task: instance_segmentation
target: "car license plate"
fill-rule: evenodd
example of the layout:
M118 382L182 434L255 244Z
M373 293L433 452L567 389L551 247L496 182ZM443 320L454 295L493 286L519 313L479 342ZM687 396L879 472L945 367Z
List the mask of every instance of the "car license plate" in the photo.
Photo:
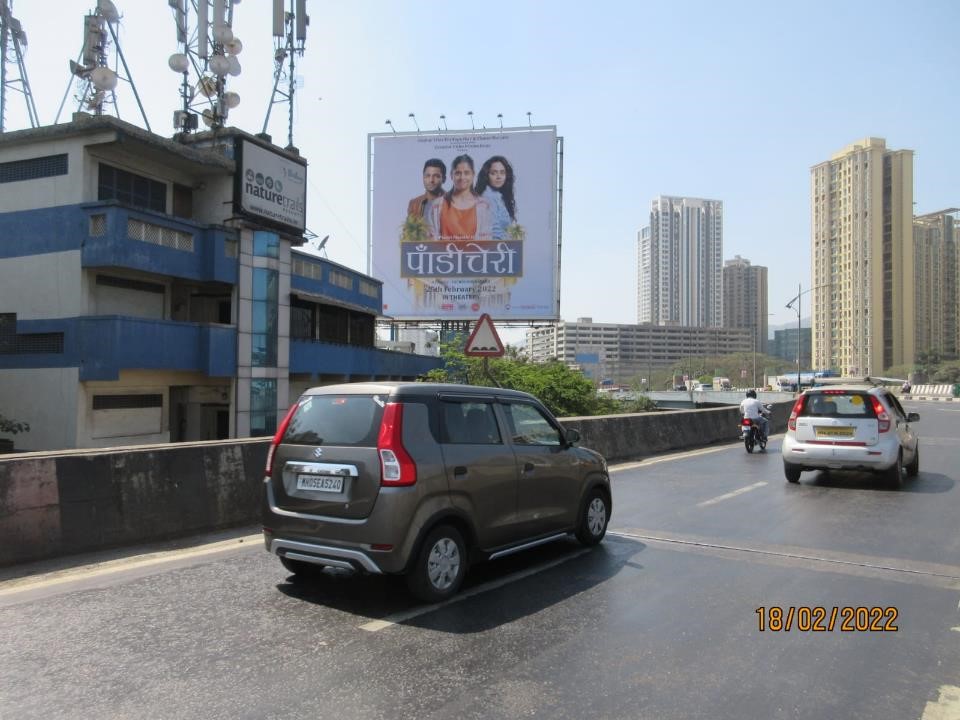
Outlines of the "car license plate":
M343 485L343 477L337 476L319 475L299 474L297 480L297 490L306 490L338 493L342 491Z
M815 428L815 433L817 438L850 438L854 436L854 428L850 426L819 426Z

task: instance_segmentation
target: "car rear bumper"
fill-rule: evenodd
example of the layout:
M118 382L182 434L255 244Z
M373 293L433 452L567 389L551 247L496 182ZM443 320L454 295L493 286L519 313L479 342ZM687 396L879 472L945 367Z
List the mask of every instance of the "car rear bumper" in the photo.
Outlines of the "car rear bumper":
M268 551L277 556L324 566L376 574L380 574L384 572L375 560L363 550L319 544L278 537L274 536L272 532L264 531L265 544Z
M885 447L881 445L863 446L855 446L836 444L822 444L800 443L785 437L782 447L782 456L784 461L789 464L808 468L855 469L878 470L888 468L896 462L898 447Z

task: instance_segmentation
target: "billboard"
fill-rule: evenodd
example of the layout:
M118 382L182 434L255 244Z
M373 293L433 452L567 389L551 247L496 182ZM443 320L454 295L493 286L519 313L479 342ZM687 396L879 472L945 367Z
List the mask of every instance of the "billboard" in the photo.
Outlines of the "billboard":
M234 197L235 211L253 218L281 227L285 230L299 235L305 231L306 181L306 165L293 160L244 138L237 138L235 152L238 168Z
M383 281L383 315L399 319L472 320L484 312L498 320L557 319L559 306L558 261L558 159L556 130L553 126L496 130L375 134L369 135L370 183L368 219L369 273Z

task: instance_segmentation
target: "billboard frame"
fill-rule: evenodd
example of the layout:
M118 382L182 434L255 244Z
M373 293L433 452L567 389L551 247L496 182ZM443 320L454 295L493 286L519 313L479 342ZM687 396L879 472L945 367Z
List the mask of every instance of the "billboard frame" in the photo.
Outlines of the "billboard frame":
M563 172L564 138L558 134L556 125L524 126L475 129L476 128L381 132L367 134L367 274L374 278L373 257L373 208L375 159L374 144L378 138L412 137L438 137L463 135L488 136L536 132L552 132L555 138L553 174L556 184L553 201L556 212L554 235L551 239L556 255L552 270L554 293L552 300L553 311L551 316L524 317L520 315L492 317L494 321L503 323L544 324L560 321L562 228ZM454 316L430 317L422 315L385 315L381 312L380 317L390 322L401 322L407 325L429 324L447 322L474 321L477 315L468 313Z
M291 156L278 148L262 141L258 138L252 138L246 135L238 135L233 138L233 150L236 167L234 175L232 206L234 215L245 219L250 222L272 230L296 237L303 237L306 232L307 173L308 165L305 159ZM303 223L303 228L282 221L269 218L257 211L244 206L243 192L245 162L243 149L246 142L260 150L272 154L280 161L300 167L303 173L304 196Z

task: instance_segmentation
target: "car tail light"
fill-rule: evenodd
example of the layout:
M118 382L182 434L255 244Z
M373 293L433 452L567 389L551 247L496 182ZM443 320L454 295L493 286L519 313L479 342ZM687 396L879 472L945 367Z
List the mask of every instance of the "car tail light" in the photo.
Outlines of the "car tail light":
M889 431L891 426L890 417L880 400L875 396L870 395L872 406L878 421L878 428L881 433Z
M266 461L265 476L272 477L273 462L276 449L280 443L296 410L299 406L299 402L291 406L276 432L269 449Z
M796 401L792 409L788 422L788 429L792 431L796 431L796 421L803 407L806 395L801 395Z
M416 483L416 466L412 459L403 446L402 441L402 428L403 406L399 403L387 403L385 406L377 444L381 465L381 486L409 486Z

